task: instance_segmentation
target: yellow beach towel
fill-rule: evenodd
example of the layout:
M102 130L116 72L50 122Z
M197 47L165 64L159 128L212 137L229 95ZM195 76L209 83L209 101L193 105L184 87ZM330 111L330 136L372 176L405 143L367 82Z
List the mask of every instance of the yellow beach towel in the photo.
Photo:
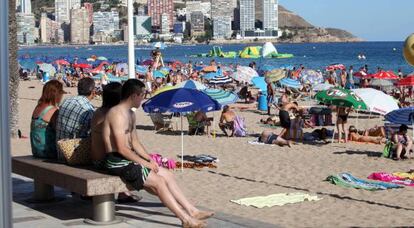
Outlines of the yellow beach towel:
M401 178L414 180L414 173L408 173L400 172L397 172L393 173L393 175Z
M300 193L280 193L278 194L274 194L266 196L260 196L256 197L246 198L235 200L229 200L232 202L240 205L251 206L258 208L270 207L275 206L283 206L281 205L296 203L306 201L317 201L322 199L317 197L319 196L313 196L308 194Z

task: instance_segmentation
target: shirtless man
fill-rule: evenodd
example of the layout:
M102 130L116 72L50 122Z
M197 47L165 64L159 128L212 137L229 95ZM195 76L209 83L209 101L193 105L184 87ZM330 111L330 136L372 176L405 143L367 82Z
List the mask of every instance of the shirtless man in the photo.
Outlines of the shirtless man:
M236 114L232 111L230 109L228 105L223 106L223 110L220 119L219 126L226 136L229 136L226 130L226 129L230 129L232 131L230 135L230 137L233 137L234 133L234 122L233 122L236 116Z
M150 157L141 143L139 139L135 128L136 124L135 114L130 108L139 108L143 99L144 89L144 84L140 81L136 79L130 79L122 85L121 102L109 110L105 119L103 126L103 137L106 151L105 166L111 174L119 176L126 182L137 190L144 189L151 193L156 194L165 205L181 220L183 227L206 227L207 223L201 220L212 216L215 213L209 212L201 211L192 205L184 195L182 191L178 186L171 172L157 165Z
M151 94L150 95L151 98L152 88L152 82L154 81L152 69L152 66L149 66L145 77L146 87L145 99L147 94Z

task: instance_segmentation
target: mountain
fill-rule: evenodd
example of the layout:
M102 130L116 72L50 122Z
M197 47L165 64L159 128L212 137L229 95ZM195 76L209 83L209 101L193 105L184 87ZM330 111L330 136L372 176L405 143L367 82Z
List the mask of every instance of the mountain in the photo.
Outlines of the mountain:
M278 16L279 24L279 28L283 31L284 35L278 41L285 42L359 42L363 40L355 36L349 32L341 29L335 28L323 28L317 27L306 21L305 19L280 5L279 6L279 18Z

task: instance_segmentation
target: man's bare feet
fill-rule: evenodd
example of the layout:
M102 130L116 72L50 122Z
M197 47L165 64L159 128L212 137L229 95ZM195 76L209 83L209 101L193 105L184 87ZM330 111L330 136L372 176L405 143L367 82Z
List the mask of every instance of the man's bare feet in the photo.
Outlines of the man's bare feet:
M207 227L207 223L204 221L193 218L188 219L190 220L183 221L182 225L183 227L184 228L203 228Z
M194 218L201 220L203 220L213 216L214 214L214 212L208 211L199 211L193 215L191 216Z
M289 139L287 142L287 146L290 147L292 146L292 143Z

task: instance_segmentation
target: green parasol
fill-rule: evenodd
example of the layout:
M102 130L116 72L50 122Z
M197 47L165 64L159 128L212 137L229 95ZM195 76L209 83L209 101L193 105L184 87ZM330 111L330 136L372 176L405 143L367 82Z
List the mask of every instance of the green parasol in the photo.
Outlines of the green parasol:
M367 108L366 104L364 103L362 99L358 97L355 93L349 90L335 87L337 88L331 88L327 90L318 92L315 97L317 100L321 102L326 104L330 104L342 107L352 107L357 110L366 110Z

